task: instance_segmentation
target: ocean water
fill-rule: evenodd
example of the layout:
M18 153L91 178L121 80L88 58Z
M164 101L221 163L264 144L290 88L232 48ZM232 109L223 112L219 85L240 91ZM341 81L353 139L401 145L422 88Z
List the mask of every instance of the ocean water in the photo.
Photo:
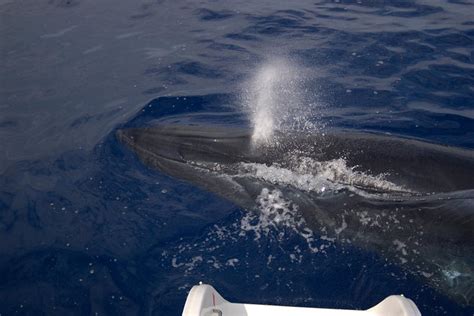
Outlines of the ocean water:
M90 1L84 0L4 1L0 1L1 88L0 92L0 315L135 315L180 315L189 289L200 281L212 284L227 299L240 302L339 308L367 309L389 295L402 293L415 301L423 315L473 315L474 307L460 303L433 288L428 282L376 253L307 232L299 224L296 208L277 192L265 190L256 204L265 216L255 215L214 194L145 166L135 154L118 141L114 133L122 127L139 127L183 117L204 124L252 126L252 118L245 115L253 104L262 104L260 118L277 109L272 126L315 127L320 131L335 128L390 134L474 150L474 3L470 1L260 1L253 3L234 1ZM282 81L273 90L261 68L285 65L277 75ZM283 205L282 225L275 225L272 204ZM267 93L251 93L254 86ZM260 137L268 137L265 127Z

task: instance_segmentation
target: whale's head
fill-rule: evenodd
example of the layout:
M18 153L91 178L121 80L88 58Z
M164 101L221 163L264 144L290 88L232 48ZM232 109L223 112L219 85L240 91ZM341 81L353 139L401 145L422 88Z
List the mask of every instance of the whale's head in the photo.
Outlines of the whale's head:
M154 127L122 129L117 131L117 136L121 142L138 152L139 156L143 159L146 157L147 163L151 160L169 160L177 163L196 162L211 162L222 163L235 162L256 159L257 153L253 148L251 142L251 135L248 129L231 128L215 126L211 127L193 126L159 125Z

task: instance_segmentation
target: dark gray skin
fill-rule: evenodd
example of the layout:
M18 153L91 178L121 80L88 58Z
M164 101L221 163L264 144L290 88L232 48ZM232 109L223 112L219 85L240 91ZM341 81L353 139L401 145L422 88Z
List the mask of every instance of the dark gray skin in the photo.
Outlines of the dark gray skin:
M474 151L427 143L410 139L348 131L338 131L322 134L277 134L273 146L256 146L252 143L250 130L225 127L166 125L159 125L155 127L119 130L116 136L135 151L140 159L147 165L179 179L185 180L230 200L248 210L255 210L257 198L263 188L280 190L286 198L296 204L307 224L316 234L323 234L342 243L349 243L368 250L379 252L383 257L399 264L409 272L422 278L434 288L463 305L474 305ZM275 164L283 168L291 169L288 156L299 156L310 157L316 161L327 161L343 157L349 166L357 166L357 170L373 175L386 174L385 179L401 187L401 190L389 190L363 183L350 183L353 187L369 194L358 194L348 190L326 193L302 190L291 185L281 185L248 176L243 176L238 163L244 162L270 165Z

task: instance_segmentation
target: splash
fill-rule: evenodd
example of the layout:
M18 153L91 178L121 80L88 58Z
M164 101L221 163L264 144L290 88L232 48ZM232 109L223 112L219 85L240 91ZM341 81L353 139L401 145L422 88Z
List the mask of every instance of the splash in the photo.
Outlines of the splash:
M306 79L303 70L285 59L279 58L269 60L258 69L255 75L246 85L243 96L244 102L244 108L248 114L253 128L252 141L254 145L272 145L275 141L275 135L276 131L298 130L302 131L315 128L313 123L311 123L312 111L314 107L314 96L310 95L307 89L304 88Z
M357 167L349 167L343 158L320 162L307 157L295 157L289 156L287 160L287 166L283 166L275 163L270 165L255 163L240 163L239 168L242 172L236 177L252 177L276 185L285 186L289 185L303 191L323 193L327 191L336 191L346 189L365 196L370 196L366 189L377 191L396 193L411 193L405 188L397 185L385 179L385 174L371 175L355 170Z
M298 228L305 227L304 219L300 216L298 218L298 206L290 201L284 199L282 192L278 189L270 190L266 188L263 188L259 196L257 197L256 202L260 211L257 219L255 215L249 212L242 219L241 224L242 232L247 231L254 231L256 236L256 240L260 239L261 234L268 235L271 229L276 229L281 226L291 229L298 232Z
M317 239L298 210L298 205L291 201L285 198L283 193L277 189L262 188L260 195L255 199L260 212L256 214L252 212L247 212L241 220L240 227L241 231L239 235L244 236L251 231L255 237L256 242L263 236L269 237L271 234L276 232L276 241L281 242L289 238L288 233L292 233L304 239L308 248L312 252L317 252L323 249L329 245L317 245L322 243Z

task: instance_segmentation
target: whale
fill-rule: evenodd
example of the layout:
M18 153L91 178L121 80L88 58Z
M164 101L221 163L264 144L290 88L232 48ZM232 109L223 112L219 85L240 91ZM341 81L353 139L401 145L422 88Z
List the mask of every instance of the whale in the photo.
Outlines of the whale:
M275 132L271 142L256 143L252 136L252 129L247 127L159 122L140 128L124 128L116 131L116 136L120 142L133 151L141 162L153 169L211 192L230 201L251 212L261 212L262 200L267 202L276 196L284 199L303 220L311 232L342 245L349 244L375 253L418 278L440 293L462 305L473 306L474 299L474 150L454 147L399 136L340 129L309 132L287 131ZM276 222L288 215L277 202L273 207L272 217Z

